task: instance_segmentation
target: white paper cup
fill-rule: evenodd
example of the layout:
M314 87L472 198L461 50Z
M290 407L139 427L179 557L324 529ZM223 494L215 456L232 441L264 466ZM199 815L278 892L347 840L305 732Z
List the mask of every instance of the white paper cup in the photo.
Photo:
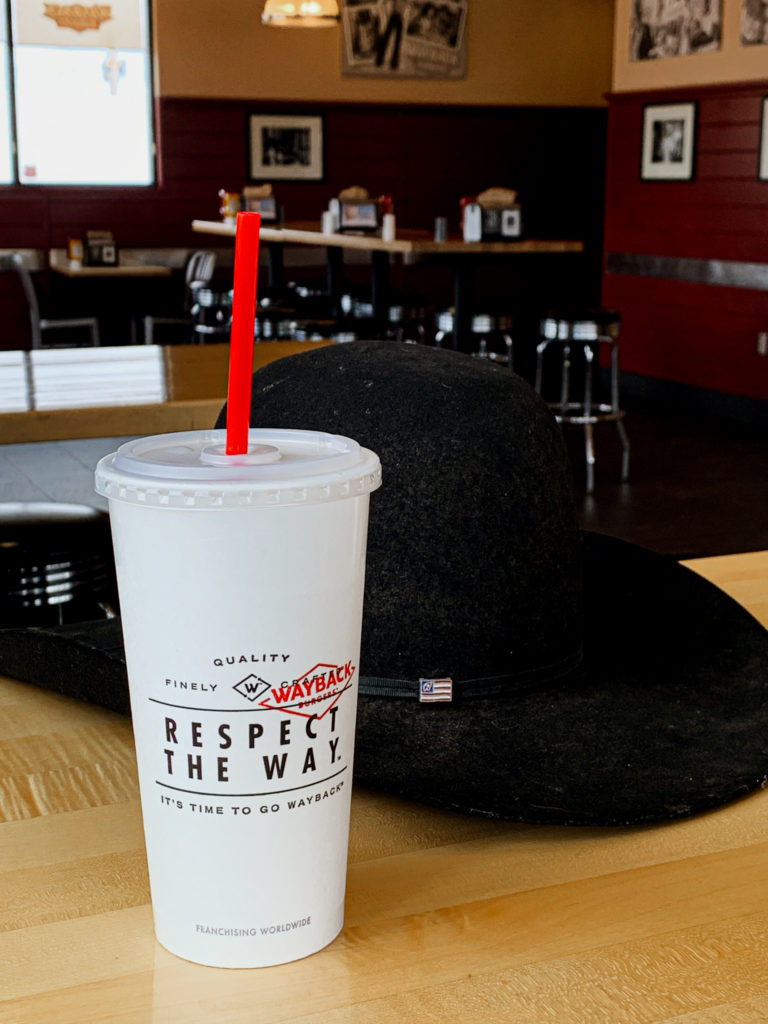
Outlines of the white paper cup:
M223 967L267 966L301 958L327 945L341 930L343 919L369 495L381 482L379 458L349 439L330 434L285 430L251 430L248 456L225 456L225 430L162 435L129 442L97 465L96 490L109 498L156 935L164 947L187 960Z

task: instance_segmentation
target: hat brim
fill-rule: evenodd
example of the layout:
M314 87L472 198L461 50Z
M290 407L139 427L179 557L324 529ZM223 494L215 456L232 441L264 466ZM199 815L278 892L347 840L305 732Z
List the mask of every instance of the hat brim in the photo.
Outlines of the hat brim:
M635 825L684 817L716 807L767 784L768 775L768 632L738 603L702 577L668 557L613 538L583 533L585 600L584 662L579 670L557 684L507 700L477 699L461 704L422 705L412 700L360 696L354 774L358 782L405 798L470 813L533 824ZM53 628L0 629L0 672L124 713L130 709L119 620Z
M477 699L454 705L360 695L355 773L357 781L410 799L485 816L537 824L632 825L678 818L713 808L765 785L768 777L768 631L723 591L672 559L610 537L583 534L585 601L584 661L578 671L557 684L507 700Z

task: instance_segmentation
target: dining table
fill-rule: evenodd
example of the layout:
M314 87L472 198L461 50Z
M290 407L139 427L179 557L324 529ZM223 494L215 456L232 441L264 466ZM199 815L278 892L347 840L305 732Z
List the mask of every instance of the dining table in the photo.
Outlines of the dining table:
M166 401L135 404L106 404L0 413L0 437L4 444L58 441L87 438L126 436L212 428L227 398L229 359L229 345L213 343L204 345L185 344L161 346L166 394ZM252 367L255 371L277 359L310 351L332 344L329 339L300 341L291 340L261 341L254 345Z
M328 294L336 298L342 293L344 279L343 254L345 250L366 251L371 255L371 298L374 320L381 325L387 324L390 289L390 260L396 256L409 260L433 258L449 263L453 270L453 294L454 312L453 347L461 351L471 351L471 322L474 310L473 291L476 263L483 258L513 258L549 254L578 254L584 251L584 242L577 239L522 238L516 239L491 239L469 242L458 236L450 236L444 240L438 240L427 230L397 227L394 239L385 239L380 232L322 231L313 221L260 227L260 239L267 243L269 254L269 285L276 289L284 284L283 251L286 245L324 247L326 251ZM236 222L192 220L192 230L200 233L235 238Z
M102 336L123 343L139 343L138 318L140 313L135 304L139 296L150 306L156 302L164 304L164 296L168 288L168 280L176 271L168 264L152 263L131 253L120 253L119 262L113 265L97 265L70 262L65 249L53 248L48 253L48 269L54 277L51 290L57 297L60 305L91 309L98 318Z
M81 278L124 278L170 277L173 271L168 264L154 264L138 260L126 260L122 258L117 264L109 265L92 265L81 262L74 262L67 259L65 249L54 249L49 252L49 268L52 272L62 276L74 279Z
M768 933L768 792L760 790L705 814L636 828L536 826L488 819L431 807L353 786L345 922L341 934L322 951L292 963L260 969L223 969L200 966L175 957L154 940L131 724L127 717L9 678L0 678L0 1021L7 1024L403 1024L462 1022L541 1024L747 1024L768 1019L766 944ZM734 597L768 627L768 550L694 559L684 564Z

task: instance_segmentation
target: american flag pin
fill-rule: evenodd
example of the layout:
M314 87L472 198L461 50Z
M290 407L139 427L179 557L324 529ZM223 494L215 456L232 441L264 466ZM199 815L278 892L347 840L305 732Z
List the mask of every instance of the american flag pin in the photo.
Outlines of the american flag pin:
M433 679L420 678L419 701L423 703L428 702L448 702L452 701L452 688L453 684L451 678Z

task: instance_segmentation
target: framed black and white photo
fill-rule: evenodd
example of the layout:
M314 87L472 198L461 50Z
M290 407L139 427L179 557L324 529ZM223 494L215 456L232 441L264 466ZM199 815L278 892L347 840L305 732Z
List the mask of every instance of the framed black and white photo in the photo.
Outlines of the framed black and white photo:
M721 48L722 34L722 0L633 0L631 7L630 32L630 61L640 61L713 52Z
M645 106L643 116L641 179L648 181L689 181L694 177L697 104L692 102L668 103Z
M380 76L406 78L456 79L465 77L467 61L467 27L469 0L343 0L341 7L342 23L342 75L347 76Z
M745 46L768 44L768 0L742 0L740 42Z
M260 114L252 113L248 115L248 176L250 181L292 180L319 181L324 177L324 128L322 115L306 115Z
M763 99L761 125L759 154L758 179L762 181L768 181L768 96Z

